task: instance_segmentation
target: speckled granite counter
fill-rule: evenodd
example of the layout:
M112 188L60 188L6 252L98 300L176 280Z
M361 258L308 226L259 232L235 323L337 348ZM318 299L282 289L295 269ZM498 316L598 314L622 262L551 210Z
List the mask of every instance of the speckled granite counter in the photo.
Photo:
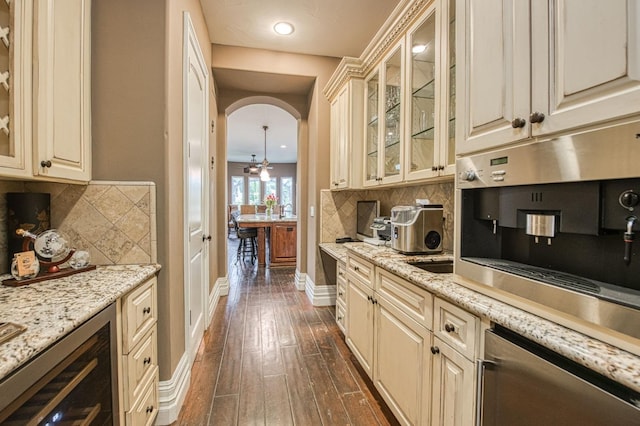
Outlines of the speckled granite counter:
M415 260L413 256L404 256L387 247L379 247L358 243L346 243L343 250L349 250L367 260L427 290L433 294L454 303L468 311L502 325L513 331L634 390L640 392L640 357L626 351L565 327L553 322L472 290L462 285L454 274L433 274L407 264L407 260ZM435 261L443 256L427 256Z
M100 266L95 270L81 273L63 278L36 283L20 287L9 287L0 285L0 322L12 322L28 327L25 332L0 345L0 380L17 368L63 337L84 322L125 294L155 274L159 269L159 265L116 265L112 266Z

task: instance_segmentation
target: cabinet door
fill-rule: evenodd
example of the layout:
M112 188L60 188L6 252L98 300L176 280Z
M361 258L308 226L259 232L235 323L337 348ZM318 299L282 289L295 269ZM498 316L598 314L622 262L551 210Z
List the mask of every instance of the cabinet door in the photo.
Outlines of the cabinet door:
M32 6L30 2L15 1L0 3L0 28L9 32L0 49L0 176L13 177L31 177L31 120L31 79L32 57L31 49L32 31L31 21L32 13Z
M363 185L368 186L379 184L378 166L379 151L379 141L378 122L380 101L379 97L380 93L379 86L380 82L379 71L377 70L367 78L365 82L365 118L366 122L365 133L364 172L364 180Z
M555 132L640 112L640 39L637 30L640 25L640 7L636 1L605 2L594 0L555 0L547 2L532 2L532 111L545 113L543 123L532 125L533 135Z
M367 374L372 378L374 338L373 330L374 322L374 310L372 301L373 290L358 280L347 275L347 306L346 343L352 351Z
M433 352L435 352L433 359L432 420L431 424L445 426L460 426L473 424L475 403L474 393L475 389L474 364L442 341L437 336L434 340Z
M91 151L90 90L91 84L90 57L91 42L90 38L91 0L56 1L52 0L37 0L35 14L35 49L36 53L34 98L36 111L34 173L47 177L89 181L91 177Z
M271 227L272 237L271 248L272 252L271 254L273 262L296 261L297 237L297 231L296 233L297 226L294 224L277 224Z
M407 179L425 178L437 176L436 149L438 128L436 130L436 107L441 98L437 95L439 87L439 73L435 71L440 67L436 51L436 13L435 6L432 6L425 19L409 31L407 43L407 55L411 58L408 64L408 78L411 90L410 103L408 109L410 118L408 126L410 136L409 145L406 150L407 161L405 167Z
M442 99L440 103L441 129L439 136L438 170L440 175L455 175L455 146L456 110L456 0L442 0L439 7L441 28L439 32L441 40L441 73Z
M395 49L383 62L383 111L384 123L383 132L381 136L381 161L378 174L383 184L401 181L403 177L402 166L404 131L402 127L403 119L403 109L402 104L404 83L403 70L403 50L404 44L400 43Z
M530 38L529 1L486 0L481 2L469 0L457 0L457 6L458 62L459 71L456 85L458 96L459 112L465 114L458 120L456 131L459 135L456 151L461 154L502 145L529 137L528 119L530 111Z
M429 402L431 359L432 355L430 351L431 337L431 332L411 319L394 305L381 296L376 296L377 300L376 308L375 345L376 351L374 373L374 384L401 423L409 425L429 425Z

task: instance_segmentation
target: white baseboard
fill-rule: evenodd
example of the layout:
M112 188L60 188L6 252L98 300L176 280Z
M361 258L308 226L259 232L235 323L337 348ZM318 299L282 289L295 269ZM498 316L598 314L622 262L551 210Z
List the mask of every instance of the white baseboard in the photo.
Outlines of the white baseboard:
M169 425L177 420L189 388L191 371L188 358L186 351L181 358L170 380L159 382L159 409L158 414L155 425Z
M324 285L320 286L314 285L313 281L307 276L305 292L307 296L311 302L314 306L331 306L335 305L336 301L336 285Z
M295 275L295 285L297 290L301 291L305 291L306 287L307 275L306 273L302 273L297 269L296 268Z
M208 307L208 316L207 327L213 318L213 315L217 305L220 297L228 295L229 291L229 284L228 277L224 276L217 279L215 284L213 290L209 296Z

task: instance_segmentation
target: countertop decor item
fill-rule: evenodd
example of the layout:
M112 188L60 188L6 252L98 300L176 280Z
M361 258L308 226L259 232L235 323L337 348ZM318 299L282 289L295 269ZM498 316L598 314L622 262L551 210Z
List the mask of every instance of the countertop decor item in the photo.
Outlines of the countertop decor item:
M51 228L50 219L50 193L20 192L10 192L6 194L7 206L7 232L8 248L7 253L9 266L11 263L15 253L24 251L23 246L23 240L22 236L16 233L16 229L23 229L37 235Z

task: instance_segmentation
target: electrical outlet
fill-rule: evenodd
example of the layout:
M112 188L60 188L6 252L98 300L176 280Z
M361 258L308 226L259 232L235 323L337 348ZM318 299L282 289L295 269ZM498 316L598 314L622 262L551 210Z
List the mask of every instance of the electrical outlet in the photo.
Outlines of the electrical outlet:
M314 217L315 215L315 210L314 206L310 206L309 211L310 217Z

